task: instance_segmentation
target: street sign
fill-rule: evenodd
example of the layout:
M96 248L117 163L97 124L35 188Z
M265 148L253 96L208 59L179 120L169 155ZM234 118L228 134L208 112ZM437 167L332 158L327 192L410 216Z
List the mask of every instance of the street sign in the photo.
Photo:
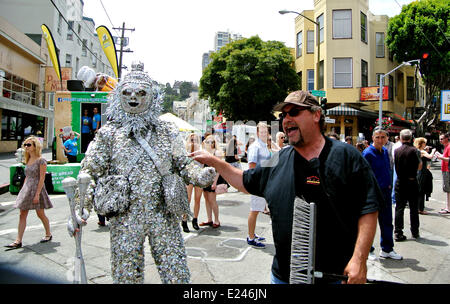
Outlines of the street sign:
M326 91L314 90L312 90L311 93L313 96L320 97L326 97Z
M335 119L332 119L328 117L325 117L325 123L335 123Z

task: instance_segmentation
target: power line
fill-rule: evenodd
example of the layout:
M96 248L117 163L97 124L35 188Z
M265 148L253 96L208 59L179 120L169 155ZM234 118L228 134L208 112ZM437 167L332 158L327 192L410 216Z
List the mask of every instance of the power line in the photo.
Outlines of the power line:
M426 39L429 43L442 58L443 56L441 52L439 52L439 51L436 47L429 39L424 33L422 30L422 28L418 25L416 20L414 20L414 23L417 28L420 32ZM402 7L398 2L397 0L394 0L399 6L401 9ZM445 38L445 35L444 36Z
M79 36L69 24L69 23L56 5L53 1L54 0L50 0L50 1L59 13L62 18L67 25L69 25L70 30L72 31L84 47L100 62L104 65L108 66L102 60L98 58L92 50L86 45L81 37L79 37Z
M109 16L109 15L106 10L106 9L103 4L102 0L99 0L104 10L107 17L110 22L112 27L116 33L118 37L119 36L120 36L118 32L115 29L110 17Z

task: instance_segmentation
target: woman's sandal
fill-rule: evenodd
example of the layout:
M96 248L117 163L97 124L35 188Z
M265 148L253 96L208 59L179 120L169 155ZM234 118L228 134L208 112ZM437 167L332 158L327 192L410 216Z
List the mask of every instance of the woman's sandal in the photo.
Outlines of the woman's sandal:
M22 246L22 242L18 243L16 241L8 245L7 245L3 247L14 249L21 248Z
M198 225L200 226L213 226L213 222L212 221L210 222L203 222Z
M439 211L439 214L450 214L450 211L446 209L441 209L441 211Z
M43 243L48 242L52 240L52 235L48 236L46 236L42 239L41 239L40 243Z

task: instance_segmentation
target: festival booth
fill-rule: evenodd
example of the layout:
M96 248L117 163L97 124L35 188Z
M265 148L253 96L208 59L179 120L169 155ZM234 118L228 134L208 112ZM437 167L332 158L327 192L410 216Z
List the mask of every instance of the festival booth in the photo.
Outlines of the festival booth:
M108 92L84 91L77 92L63 91L59 91L55 93L54 126L56 141L55 145L56 153L56 159L47 162L47 172L51 174L52 187L54 192L65 192L60 182L67 177L72 177L77 178L80 168L80 161L84 158L87 146L94 137L93 131L88 137L78 136L77 141L78 150L77 163L69 163L65 154L63 146L64 141L70 136L70 131L74 131L81 134L83 112L87 110L90 115L93 113L93 109L97 108L101 118L101 125L107 122L104 115L107 105L107 98ZM9 192L16 193L20 192L20 187L15 186L13 180L17 167L26 168L22 163L18 163L10 167L10 183Z

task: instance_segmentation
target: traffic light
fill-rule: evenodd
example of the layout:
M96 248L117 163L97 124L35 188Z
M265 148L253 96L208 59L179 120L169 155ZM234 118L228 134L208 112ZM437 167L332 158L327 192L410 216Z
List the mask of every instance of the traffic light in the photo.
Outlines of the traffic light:
M321 106L323 110L326 110L327 101L327 97L326 99L325 97L321 99Z
M419 68L421 75L428 75L430 71L430 54L427 52L426 52L422 54L420 61Z

